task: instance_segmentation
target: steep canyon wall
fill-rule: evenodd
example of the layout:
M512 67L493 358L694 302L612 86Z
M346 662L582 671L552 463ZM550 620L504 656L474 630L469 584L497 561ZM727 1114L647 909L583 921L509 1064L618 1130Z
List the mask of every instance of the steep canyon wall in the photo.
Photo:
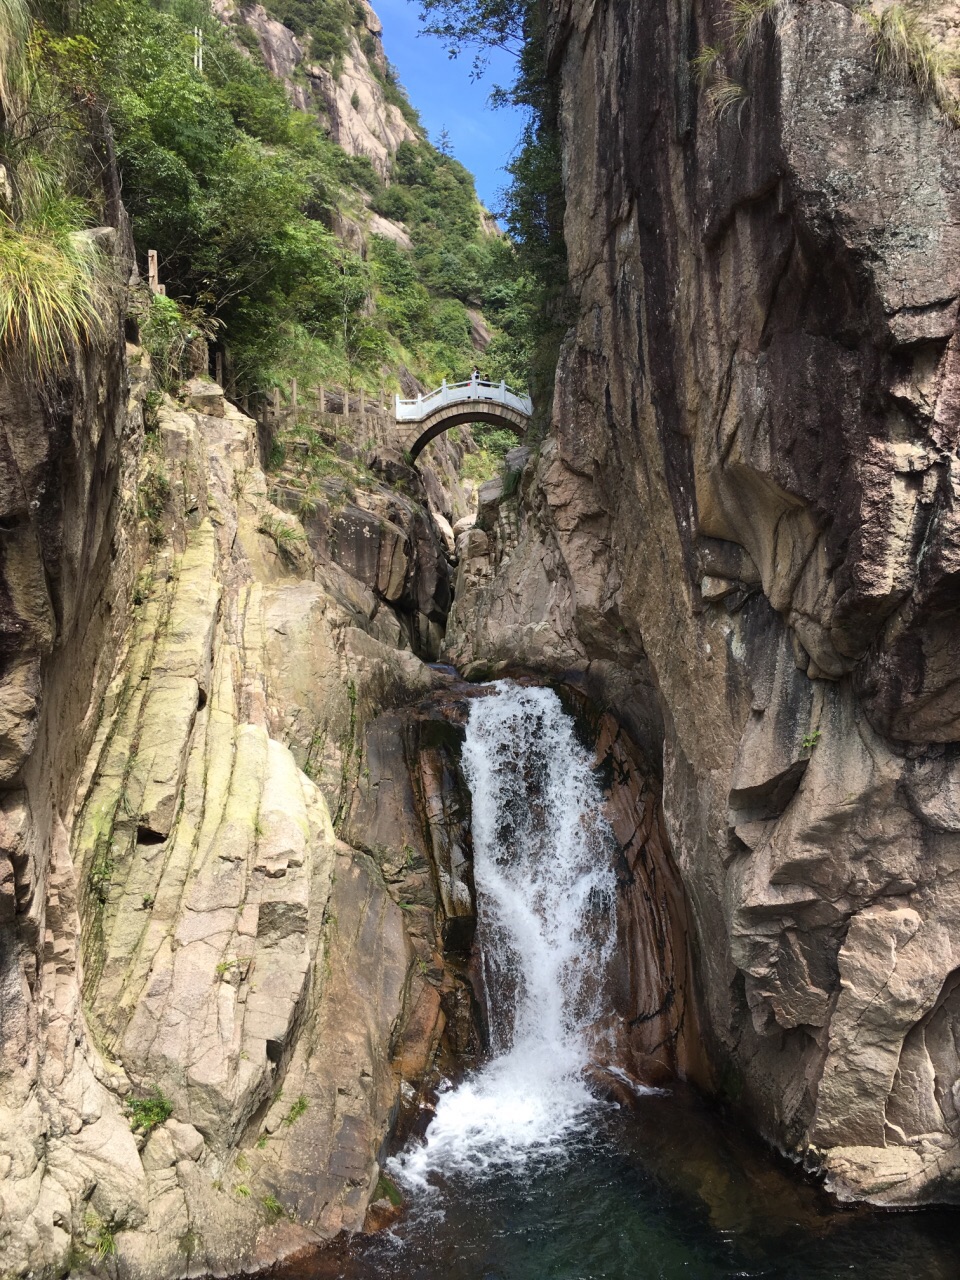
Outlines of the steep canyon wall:
M960 1186L958 1021L960 816L958 527L960 142L936 105L877 69L875 43L865 19L835 0L779 0L738 23L727 4L556 0L548 6L550 66L560 88L569 272L578 318L561 351L551 431L507 501L493 498L463 553L448 654L476 672L514 661L577 671L648 742L662 742L666 825L694 916L708 1042L721 1086L771 1140L823 1170L837 1195L893 1205L956 1199Z
M449 603L446 531L464 499L444 487L456 471L454 453L423 473L439 506L435 517L421 479L382 446L369 459L396 478L369 484L350 501L313 502L307 528L272 499L296 505L296 467L269 479L260 468L256 427L209 380L191 382L179 403L155 392L145 352L124 342L125 284L131 261L112 231L97 233L116 250L118 289L104 340L47 380L11 375L0 396L4 451L2 761L2 1077L0 1081L0 1270L5 1275L59 1275L107 1260L125 1276L149 1278L260 1266L364 1221L391 1129L411 1116L439 1061L469 1050L475 1027L465 971L444 920L466 909L439 894L429 751L414 738L383 736L383 712L450 684L415 656ZM354 814L362 794L375 797L374 814Z

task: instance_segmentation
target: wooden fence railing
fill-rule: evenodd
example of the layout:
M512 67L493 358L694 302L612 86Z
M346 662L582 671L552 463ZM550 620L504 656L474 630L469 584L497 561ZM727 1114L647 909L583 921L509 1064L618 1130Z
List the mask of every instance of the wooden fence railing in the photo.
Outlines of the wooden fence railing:
M363 389L354 390L340 386L319 386L303 390L293 378L285 396L277 386L267 391L254 392L241 398L240 407L247 413L261 421L269 420L277 425L298 415L301 411L321 415L336 415L354 418L372 414L393 416L393 393L382 387L375 396Z

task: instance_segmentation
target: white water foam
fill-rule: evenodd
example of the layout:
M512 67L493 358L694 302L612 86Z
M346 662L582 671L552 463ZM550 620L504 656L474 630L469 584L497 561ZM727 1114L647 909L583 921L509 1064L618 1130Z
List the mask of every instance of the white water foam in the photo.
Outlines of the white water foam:
M434 1173L489 1173L506 1164L557 1153L598 1105L582 1077L589 1058L589 1029L599 1016L604 974L615 940L615 879L611 866L612 837L602 813L602 795L587 754L576 740L573 723L553 691L501 681L472 703L463 751L463 768L472 795L475 884L493 1056L486 1066L441 1096L424 1143L404 1152L391 1163L391 1173L412 1187L427 1188Z

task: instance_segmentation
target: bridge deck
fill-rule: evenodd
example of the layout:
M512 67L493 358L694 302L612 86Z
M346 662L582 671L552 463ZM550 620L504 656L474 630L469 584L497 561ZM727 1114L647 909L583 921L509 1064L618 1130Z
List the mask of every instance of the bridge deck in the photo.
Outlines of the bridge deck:
M441 387L425 395L419 395L416 399L402 400L398 394L395 400L395 417L398 422L422 422L438 411L452 405L468 405L472 401L480 402L486 407L501 405L528 418L532 412L532 403L529 396L521 396L506 386L505 382L493 383L472 377L469 381L449 384L444 380Z

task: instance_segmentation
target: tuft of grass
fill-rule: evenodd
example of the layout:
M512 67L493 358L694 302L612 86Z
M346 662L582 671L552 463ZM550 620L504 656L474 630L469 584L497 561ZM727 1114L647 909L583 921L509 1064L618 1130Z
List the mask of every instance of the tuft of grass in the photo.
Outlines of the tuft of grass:
M696 81L702 87L706 86L713 77L722 60L723 52L719 46L703 46L690 62L690 66Z
M263 1198L262 1203L268 1215L269 1221L275 1221L282 1217L287 1216L285 1208L275 1195L268 1195Z
M764 18L776 8L780 0L730 0L729 19L731 35L738 50L742 52L751 47L758 39Z
M173 1104L156 1085L151 1092L143 1098L126 1100L125 1108L132 1128L148 1134L156 1127L164 1123L173 1114Z
M709 89L707 95L711 116L715 122L720 123L729 111L739 104L738 112L749 98L745 89L741 84L722 74Z
M283 466L286 459L286 446L284 442L278 438L272 442L266 468L268 472L272 473L277 471Z
M92 1242L92 1246L96 1260L100 1262L116 1254L115 1230L112 1226L93 1211L88 1211L85 1218L85 1227L88 1234L87 1238L88 1242Z
M299 1095L284 1118L283 1123L289 1127L308 1110L309 1102L305 1095Z
M917 13L896 3L877 14L863 8L860 13L873 34L876 50L875 61L878 71L891 77L901 84L913 83L924 101L933 101L956 127L960 124L960 103L950 89L948 81L959 70L956 57L939 47L921 24Z
M272 539L281 555L292 559L291 553L294 546L305 541L305 536L302 530L288 524L279 517L267 515L261 521L259 527L260 531Z

